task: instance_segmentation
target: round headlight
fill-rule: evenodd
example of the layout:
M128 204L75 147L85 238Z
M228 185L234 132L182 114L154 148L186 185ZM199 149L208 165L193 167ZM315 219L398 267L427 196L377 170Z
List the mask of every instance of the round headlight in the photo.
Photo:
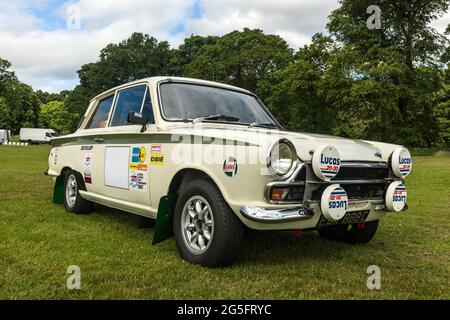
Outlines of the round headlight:
M287 178L292 174L295 169L295 167L297 156L295 148L289 140L285 139L280 139L272 144L269 150L267 158L267 165L270 173L276 178L281 180Z
M391 166L392 170L397 177L402 178L406 177L411 172L412 166L412 158L410 152L405 148L398 148L393 151L391 158Z

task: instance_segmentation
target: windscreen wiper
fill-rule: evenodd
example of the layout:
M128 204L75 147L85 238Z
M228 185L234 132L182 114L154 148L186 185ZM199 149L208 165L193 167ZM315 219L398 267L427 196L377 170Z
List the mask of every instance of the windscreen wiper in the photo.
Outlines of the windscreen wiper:
M262 123L254 122L249 125L249 128L257 127L268 128L272 129L277 128L279 129L281 127L276 124L272 123Z
M224 115L222 114L217 114L219 115L214 115L196 118L193 121L193 123L198 123L207 120L223 120L233 122L239 121L240 119L236 117Z

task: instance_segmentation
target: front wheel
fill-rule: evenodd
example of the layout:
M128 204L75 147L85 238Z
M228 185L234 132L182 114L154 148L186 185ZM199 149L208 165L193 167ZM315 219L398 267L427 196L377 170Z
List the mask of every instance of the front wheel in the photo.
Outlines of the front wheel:
M174 234L178 250L182 258L187 261L209 267L214 267L230 265L232 263L239 252L243 238L243 225L229 207L216 185L209 180L203 179L196 179L186 184L181 191L175 208L174 219Z
M353 244L365 244L371 241L375 235L378 227L378 220L374 220L376 221L372 221L359 224L347 225L340 225L328 227L324 227L317 230L320 236L326 239L341 242L345 242Z
M80 188L83 188L84 186L82 179L76 172L70 171L65 175L64 186L64 206L67 211L78 214L83 214L90 213L93 208L93 202L89 201L82 198L79 192Z

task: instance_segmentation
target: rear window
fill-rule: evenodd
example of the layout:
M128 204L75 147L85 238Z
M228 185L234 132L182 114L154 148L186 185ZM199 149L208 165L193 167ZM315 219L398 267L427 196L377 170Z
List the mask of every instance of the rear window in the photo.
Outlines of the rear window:
M109 113L114 99L114 95L113 95L104 99L99 102L97 108L94 113L89 123L86 128L88 129L99 128L106 128L109 115Z

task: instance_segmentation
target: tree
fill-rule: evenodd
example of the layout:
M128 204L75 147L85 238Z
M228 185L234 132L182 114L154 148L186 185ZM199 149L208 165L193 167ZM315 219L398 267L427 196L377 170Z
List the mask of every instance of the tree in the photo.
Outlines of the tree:
M207 36L191 35L190 37L185 39L178 49L173 50L172 58L170 63L171 75L182 76L186 73L185 67L194 61L198 57L202 55L205 51L205 47L208 45L214 45L220 37L214 36Z
M446 38L439 34L429 26L430 22L444 13L448 8L448 0L400 0L396 1L380 0L377 4L381 9L381 30L369 30L366 25L367 15L366 10L373 2L369 0L354 1L340 0L341 6L331 14L328 26L331 33L343 46L331 67L326 74L328 90L327 99L336 107L338 119L345 127L341 126L341 132L345 131L351 135L363 138L380 139L415 146L431 146L437 135L437 124L433 114L433 103L440 87L441 67L441 57L445 49Z
M288 46L285 40L276 35L265 35L262 30L255 29L253 30L246 28L242 31L235 31L225 35L218 39L213 44L207 44L202 47L202 53L193 59L193 61L185 66L185 75L188 76L222 82L244 88L257 93L264 98L269 95L269 84L273 83L281 73L284 68L293 58L293 52Z
M330 133L335 123L332 105L326 99L323 88L324 71L328 69L330 65L331 57L336 54L338 48L331 38L319 33L314 35L312 39L312 43L303 47L296 53L294 61L286 67L282 73L281 80L278 84L273 84L271 96L267 100L270 108L284 125L292 130L299 131L306 131L326 133Z
M12 126L14 122L14 119L12 113L11 115L11 110L5 98L4 97L0 97L0 128L9 130L13 129Z
M80 85L71 93L67 99L67 103L69 110L76 110L79 114L83 114L87 107L89 100L98 94L121 84L135 80L152 76L165 75L171 70L169 65L172 54L168 42L164 41L159 42L157 39L146 34L138 33L133 33L128 39L116 44L110 44L101 50L100 56L97 62L83 65L78 72L80 80Z
M449 66L448 66L443 79L442 83L442 87L437 96L437 102L434 110L434 114L437 120L437 124L439 129L439 141L440 146L450 147L450 75Z
M60 133L67 130L70 130L72 125L73 119L73 115L65 106L63 102L59 101L51 101L46 104L40 105L39 120L39 126L45 128L50 128L55 130L56 132Z

